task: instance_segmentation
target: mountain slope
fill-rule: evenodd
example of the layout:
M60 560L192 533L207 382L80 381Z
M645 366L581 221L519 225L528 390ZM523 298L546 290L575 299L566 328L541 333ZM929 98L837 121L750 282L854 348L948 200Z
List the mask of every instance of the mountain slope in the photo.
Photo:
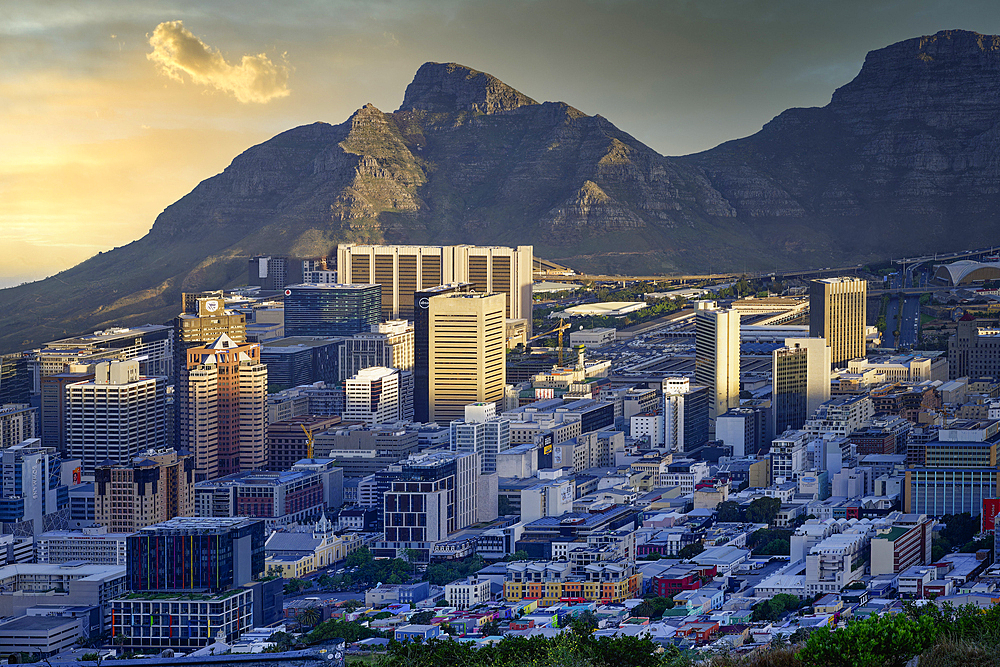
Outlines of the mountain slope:
M1000 180L1000 94L996 85L1000 59L1000 38L952 31L906 41L870 53L858 77L835 92L827 107L784 111L756 134L695 155L671 159L660 155L600 116L590 116L564 103L538 103L488 74L455 64L427 63L418 70L398 111L387 113L366 104L341 125L318 123L289 130L240 154L224 172L206 180L158 216L148 235L46 280L0 292L0 349L9 350L115 323L162 322L175 315L181 292L244 283L246 257L256 253L301 256L328 255L338 242L534 244L538 255L582 269L616 273L650 273L826 265L996 241Z

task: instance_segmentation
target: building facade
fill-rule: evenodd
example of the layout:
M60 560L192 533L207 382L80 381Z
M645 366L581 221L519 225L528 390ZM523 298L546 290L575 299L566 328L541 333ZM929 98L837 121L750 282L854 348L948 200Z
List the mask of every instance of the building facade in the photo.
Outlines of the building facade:
M830 347L831 365L844 365L852 359L865 356L866 345L865 340L867 282L863 279L847 277L837 277L810 281L809 304L810 322L808 335L812 338L824 338Z
M141 528L180 516L193 515L195 472L193 455L178 452L169 447L143 452L125 463L98 466L94 476L94 510L96 523L115 533L131 533Z
M716 310L714 302L700 301L697 305L695 316L696 340L695 382L709 388L709 418L713 432L716 418L732 408L739 406L740 377L740 313L734 310L728 311Z
M284 291L285 329L286 336L351 336L369 330L374 325L378 325L381 315L381 293L379 285L362 283L340 284L305 283L287 286Z

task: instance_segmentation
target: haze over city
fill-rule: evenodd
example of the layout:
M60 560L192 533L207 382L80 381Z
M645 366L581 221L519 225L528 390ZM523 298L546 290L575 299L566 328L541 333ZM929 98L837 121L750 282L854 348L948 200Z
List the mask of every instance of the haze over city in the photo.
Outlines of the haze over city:
M898 40L951 27L1000 33L1000 14L991 3L877 2L576 2L542 0L526 2L294 2L290 4L198 2L51 2L11 3L0 9L1 124L5 128L0 161L0 238L0 286L41 278L144 235L161 210L222 169L241 151L294 126L319 121L339 123L368 101L383 111L393 111L417 68L425 61L456 62L490 73L535 99L564 101L591 115L599 113L664 155L680 155L707 149L725 140L750 135L786 107L826 105L832 90L852 79L867 52Z

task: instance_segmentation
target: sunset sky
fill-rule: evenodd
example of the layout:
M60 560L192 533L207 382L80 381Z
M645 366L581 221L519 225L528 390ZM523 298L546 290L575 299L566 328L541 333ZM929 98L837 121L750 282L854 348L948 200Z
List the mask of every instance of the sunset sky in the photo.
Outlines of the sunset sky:
M854 78L868 51L907 38L954 28L1000 33L1000 7L994 2L899 1L611 0L405 0L215 1L3 0L0 11L0 287L43 277L144 235L162 209L223 168L241 151L291 127L316 121L339 123L368 101L383 111L396 110L416 69L425 61L453 61L489 72L536 100L562 100L589 114L599 114L667 156L694 152L752 133L786 107L826 105L833 90Z

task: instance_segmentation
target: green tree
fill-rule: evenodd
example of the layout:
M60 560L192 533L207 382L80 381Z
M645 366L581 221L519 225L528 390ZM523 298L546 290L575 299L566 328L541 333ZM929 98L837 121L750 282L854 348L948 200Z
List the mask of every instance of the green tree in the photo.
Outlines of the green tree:
M431 623L435 615L433 611L429 610L426 610L415 613L409 618L409 623L417 625L426 625Z
M704 545L700 542L695 542L688 545L679 550L678 557L682 559L689 559L694 557L704 551L705 549Z
M720 522L739 522L743 521L743 515L740 509L739 503L732 501L724 501L716 507L717 519Z
M835 630L824 627L812 632L798 656L804 663L818 667L904 667L909 660L934 645L941 629L928 614L915 619L906 614L883 614L848 623L846 628Z
M501 494L498 498L498 515L503 516L514 515L519 513L514 508L512 503L509 497Z
M527 551L523 550L518 550L510 554L509 554L502 559L503 561L508 562L523 561L532 560L530 556Z
M748 508L746 514L747 521L754 523L764 523L771 525L774 521L781 507L781 502L779 499L770 497L763 497L752 500Z
M296 621L303 627L313 629L322 619L322 612L317 606L311 606L299 611L296 615Z

